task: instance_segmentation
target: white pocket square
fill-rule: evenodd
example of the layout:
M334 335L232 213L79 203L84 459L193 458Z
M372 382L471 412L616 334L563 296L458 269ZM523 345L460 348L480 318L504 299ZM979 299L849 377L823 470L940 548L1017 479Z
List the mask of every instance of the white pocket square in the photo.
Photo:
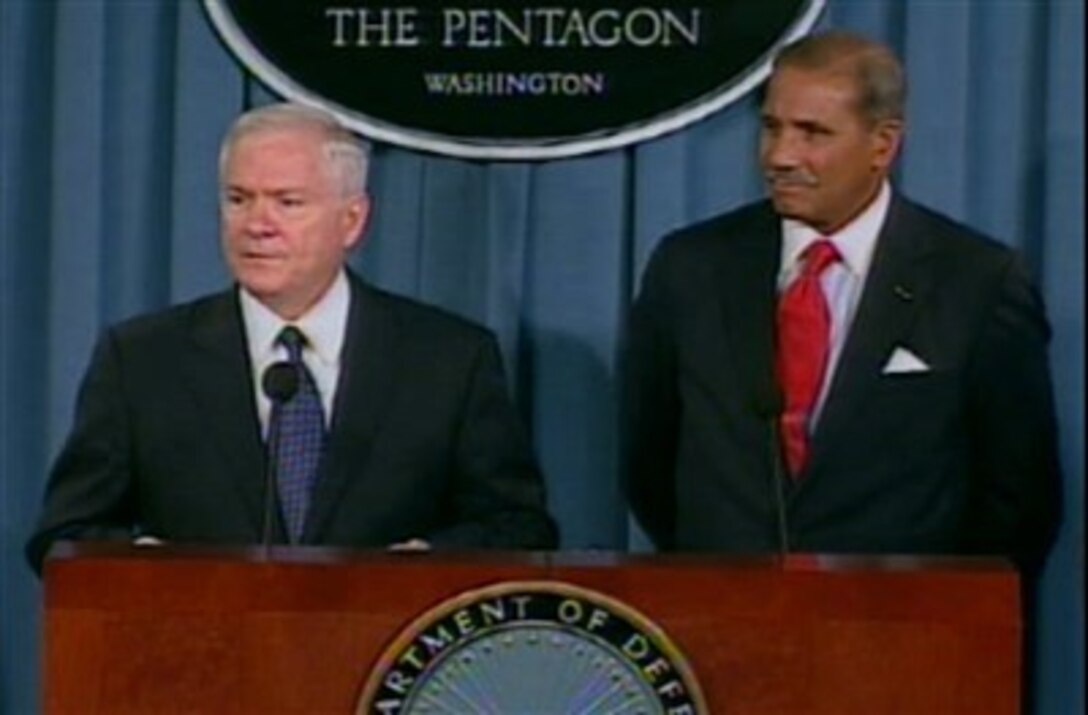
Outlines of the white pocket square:
M883 368L882 374L886 375L893 374L901 374L929 372L931 368L926 362L908 349L901 347L897 347L892 354Z

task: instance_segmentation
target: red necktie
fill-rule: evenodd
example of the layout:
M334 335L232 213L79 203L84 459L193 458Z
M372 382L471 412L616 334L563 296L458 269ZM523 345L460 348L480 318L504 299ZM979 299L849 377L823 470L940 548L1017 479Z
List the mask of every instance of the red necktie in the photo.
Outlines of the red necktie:
M808 455L808 422L820 391L828 361L831 323L830 311L820 283L821 272L841 258L831 241L821 239L809 245L802 254L803 267L800 274L780 296L777 312L777 334L776 371L783 391L785 403L781 421L781 431L787 467L795 478L802 470Z

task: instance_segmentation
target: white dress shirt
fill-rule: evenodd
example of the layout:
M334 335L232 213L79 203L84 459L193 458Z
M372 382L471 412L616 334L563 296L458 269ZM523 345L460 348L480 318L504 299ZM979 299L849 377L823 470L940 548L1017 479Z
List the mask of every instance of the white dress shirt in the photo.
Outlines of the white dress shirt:
M815 241L826 238L833 243L842 259L828 267L821 275L821 285L828 303L831 315L830 351L828 364L818 398L809 422L810 432L819 418L861 296L869 270L879 234L886 220L891 194L889 183L884 181L874 200L852 221L831 236L824 236L812 228L796 220L786 219L782 221L782 252L777 284L780 293L799 275L801 268L800 257L808 246Z
M350 290L345 272L341 270L325 295L296 321L285 321L244 289L239 289L241 309L248 347L258 414L263 434L267 434L271 410L271 402L262 389L261 381L265 370L274 363L288 358L286 349L275 341L284 327L294 324L308 340L302 358L312 375L321 398L326 426L330 425L340 369L340 358L345 336L350 303Z

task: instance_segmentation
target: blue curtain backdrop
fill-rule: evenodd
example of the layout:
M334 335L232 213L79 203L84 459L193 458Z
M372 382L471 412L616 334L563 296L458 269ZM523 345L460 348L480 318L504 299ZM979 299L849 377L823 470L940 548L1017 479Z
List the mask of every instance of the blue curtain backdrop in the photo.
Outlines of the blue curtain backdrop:
M35 517L48 465L70 425L75 391L97 332L107 323L222 287L227 279L217 249L215 159L220 135L236 112L269 97L220 47L195 0L0 0L0 632L0 713L34 713L38 705L40 588L23 563L21 547ZM617 339L644 261L664 232L760 196L754 157L757 106L750 96L688 130L629 149L543 164L473 163L377 146L372 183L377 209L366 246L353 262L380 285L436 303L485 323L500 334L514 388L549 482L551 507L561 522L564 548L643 548L630 526L616 483ZM830 0L820 25L855 29L891 43L905 59L912 85L908 141L897 174L898 186L913 196L1024 250L1040 280L1055 331L1052 352L1060 422L1066 501L1061 537L1045 574L1038 645L1039 713L1084 712L1084 7L1081 0Z

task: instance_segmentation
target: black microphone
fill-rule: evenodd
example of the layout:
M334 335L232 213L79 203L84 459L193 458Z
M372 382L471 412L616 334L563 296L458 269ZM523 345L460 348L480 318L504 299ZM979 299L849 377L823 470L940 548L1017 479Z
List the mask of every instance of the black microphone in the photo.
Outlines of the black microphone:
M282 404L290 400L299 390L299 374L297 368L289 362L279 361L268 367L263 374L261 382L263 392L272 401L272 412L269 419L268 450L266 461L264 508L262 530L262 543L267 557L267 550L271 543L271 530L275 507L276 486L279 466L277 456L280 437L279 420L275 419L275 414Z
M264 393L274 404L286 402L294 396L299 387L299 374L295 366L286 361L280 361L268 367L262 377L262 388Z
M770 385L767 390L756 396L755 410L759 417L767 423L769 435L768 445L771 467L772 493L775 510L779 552L780 556L785 557L790 551L784 490L784 484L786 476L781 449L780 418L784 408L784 397L777 385Z

